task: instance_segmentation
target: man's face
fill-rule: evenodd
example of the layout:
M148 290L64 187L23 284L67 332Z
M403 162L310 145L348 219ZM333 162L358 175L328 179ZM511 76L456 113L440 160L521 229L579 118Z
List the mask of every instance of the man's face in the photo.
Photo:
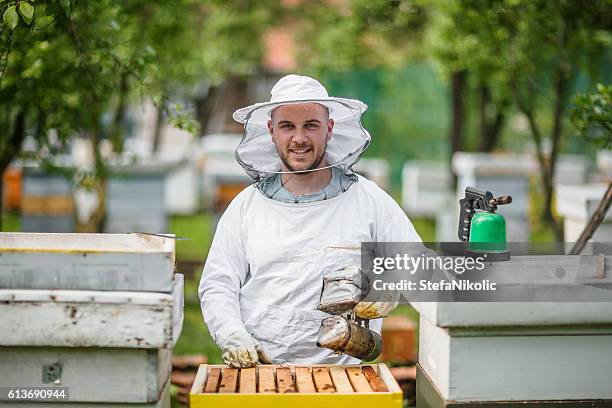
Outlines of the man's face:
M313 170L321 164L325 153L325 148L331 137L334 123L329 117L327 109L318 103L304 103L302 104L281 105L273 111L271 119L268 123L268 128L279 155L284 165L284 171L296 171Z

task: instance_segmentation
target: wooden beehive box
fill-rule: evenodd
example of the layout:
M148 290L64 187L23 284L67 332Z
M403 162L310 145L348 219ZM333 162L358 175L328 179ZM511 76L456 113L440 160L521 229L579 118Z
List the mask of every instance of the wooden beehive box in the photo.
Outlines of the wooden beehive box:
M21 230L25 232L73 232L75 227L74 218L74 207L71 185L64 176L44 173L40 168L30 167L24 167L21 200Z
M2 346L79 347L106 347L129 348L172 348L180 336L183 320L183 275L175 274L172 293L107 291L44 290L0 289L0 351Z
M61 386L68 389L69 405L64 402L62 406L73 408L88 403L102 408L109 404L120 404L111 406L157 408L156 402L164 399L169 400L168 383L172 368L171 361L172 348L160 349L81 347L8 347L0 346L0 386L16 388ZM47 404L32 403L38 407L48 408ZM0 400L0 407L5 408L4 401ZM20 408L25 407L20 404L15 405ZM63 401L55 401L59 405Z
M148 234L34 233L0 233L0 289L49 289L103 291L130 291L171 293L173 289L173 277L175 261L175 241L173 236L159 236Z
M415 330L414 323L406 316L391 316L384 319L382 329L382 334L383 342L380 360L388 362L394 362L405 363L414 361L416 359L415 346Z
M190 396L190 407L195 408L205 407L210 408L218 407L229 408L247 406L278 408L286 407L295 408L307 407L328 408L336 408L344 406L366 406L370 408L398 408L402 406L402 391L385 364L336 366L324 365L289 365L285 366L263 365L248 369L234 369L221 365L209 365L203 364L199 368Z

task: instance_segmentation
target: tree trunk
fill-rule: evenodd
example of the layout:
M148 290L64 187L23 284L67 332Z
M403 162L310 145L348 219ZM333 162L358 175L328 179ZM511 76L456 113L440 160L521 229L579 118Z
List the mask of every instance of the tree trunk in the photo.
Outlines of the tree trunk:
M243 133L243 126L233 120L232 114L235 110L248 104L248 82L244 77L238 76L229 76L226 80L219 88L215 95L214 106L205 129L206 132L217 133Z
M565 24L562 23L558 35L558 44L560 52L560 60L556 66L554 87L555 103L553 117L553 127L551 135L552 145L549 158L549 171L551 183L551 190L546 192L545 202L546 210L546 215L549 219L558 241L563 242L564 238L563 227L560 221L554 218L552 210L554 192L553 188L556 165L561 139L563 127L563 116L567 102L567 98L571 73L571 66L565 57L565 48L568 33Z
M483 82L479 86L479 113L480 125L479 123L480 131L480 148L479 150L484 152L489 151L487 147L490 143L488 140L490 136L489 131L489 124L487 112L488 108L490 104L490 92L488 87Z
M588 241L593 235L601 223L604 219L612 201L612 182L610 182L608 186L607 190L594 213L582 232L571 251L569 255L579 255Z
M128 77L128 72L122 72L120 80L120 84L118 96L118 102L110 133L110 137L114 152L119 153L123 152L123 141L124 137L122 127L121 129L125 116L127 94L129 90Z
M163 123L163 114L164 112L162 106L156 106L156 120L154 129L152 149L152 153L154 154L158 152L159 147L162 135Z
M553 121L553 129L551 135L552 145L548 161L550 182L550 188L545 193L545 215L550 222L551 226L554 230L556 237L559 242L563 242L563 228L561 222L554 218L552 210L554 190L554 180L557 160L562 132L562 125L563 113L565 109L565 105L567 90L567 79L560 75L556 80L555 89L555 105Z
M451 85L452 83L452 108L451 127L449 136L451 148L449 154L449 163L451 169L452 167L452 158L454 153L461 150L463 145L463 137L465 109L465 90L467 79L467 70L452 72ZM453 175L453 188L456 188L456 176L451 172Z
M545 202L542 215L546 223L554 230L557 241L563 242L562 229L561 232L561 236L559 236L559 231L556 225L557 223L552 212L552 198L554 192L552 174L550 166L550 160L547 159L543 150L542 141L542 135L536 122L532 111L524 111L525 116L527 117L529 126L536 146L536 155L539 164Z
M495 103L491 100L490 89L486 84L481 84L479 88L480 98L479 104L480 126L480 137L479 150L483 152L489 152L493 150L498 142L505 119L505 113L507 106L507 102ZM491 120L491 115L494 118ZM496 112L493 114L490 112Z
M2 226L3 222L3 206L4 202L3 197L4 181L4 177L3 177L5 169L0 169L0 232L4 231L3 230Z
M3 195L4 184L3 186L4 173L12 161L16 158L20 151L22 143L25 137L25 115L24 111L19 111L15 118L13 129L6 143L0 144L1 147L0 152L0 232L2 229L3 203Z
M485 146L487 150L485 151L492 151L496 146L499 140L503 127L505 123L506 115L507 102L503 102L501 106L499 106L498 111L496 115L492 125L489 131L488 144Z
M100 139L98 135L98 129L89 135L91 142L92 153L95 161L94 179L91 184L92 189L96 192L98 200L97 207L84 223L77 222L76 227L78 232L85 232L98 233L103 232L106 215L106 200L107 180L108 178L107 171L99 151L99 145Z
M210 86L207 91L206 95L195 98L196 112L196 116L199 123L202 135L206 134L208 129L209 121L212 115L214 104L219 88L218 86Z

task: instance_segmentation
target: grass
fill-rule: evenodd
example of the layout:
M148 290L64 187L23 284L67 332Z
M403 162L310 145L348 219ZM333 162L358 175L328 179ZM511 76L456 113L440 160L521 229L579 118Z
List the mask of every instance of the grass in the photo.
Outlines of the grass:
M176 247L177 255L177 259L182 260L193 260L204 259L209 250L212 239L213 221L213 217L207 213L202 215L186 216L172 216L170 222L170 232L176 234L177 237L188 238L185 240L179 240Z
M210 364L222 364L221 352L209 333L203 321L199 304L185 304L184 313L184 321L181 335L173 351L174 355L184 355L203 354L207 356Z
M410 220L411 221L418 234L419 234L423 242L436 242L435 233L435 220L431 218L415 218Z
M202 317L197 289L202 270L195 270L191 278L186 278L184 292L185 303L184 312L184 320L181 335L174 349L174 355L199 354L205 354L211 364L222 364L221 353L208 331ZM206 214L191 216L175 216L170 219L170 231L178 237L188 238L188 240L178 240L176 248L178 261L204 260L208 253L213 235L213 216Z
M17 232L21 231L21 222L20 215L15 213L2 213L2 232Z

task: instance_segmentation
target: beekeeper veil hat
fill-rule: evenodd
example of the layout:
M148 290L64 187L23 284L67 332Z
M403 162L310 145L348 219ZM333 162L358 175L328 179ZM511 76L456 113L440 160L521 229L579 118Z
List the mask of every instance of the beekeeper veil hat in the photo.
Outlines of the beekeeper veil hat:
M329 167L338 167L346 174L352 174L352 166L359 160L360 156L370 143L371 137L361 124L361 116L367 107L363 102L356 100L329 96L325 88L316 80L309 77L291 74L281 78L271 90L271 98L269 102L258 103L235 111L232 117L237 121L244 124L244 132L243 137L235 153L238 161L249 175L257 182L275 173L282 173L281 168L282 163L268 130L267 123L271 118L271 111L282 105L314 102L325 106L329 111L330 118L335 121L331 138L327 145L325 157Z

